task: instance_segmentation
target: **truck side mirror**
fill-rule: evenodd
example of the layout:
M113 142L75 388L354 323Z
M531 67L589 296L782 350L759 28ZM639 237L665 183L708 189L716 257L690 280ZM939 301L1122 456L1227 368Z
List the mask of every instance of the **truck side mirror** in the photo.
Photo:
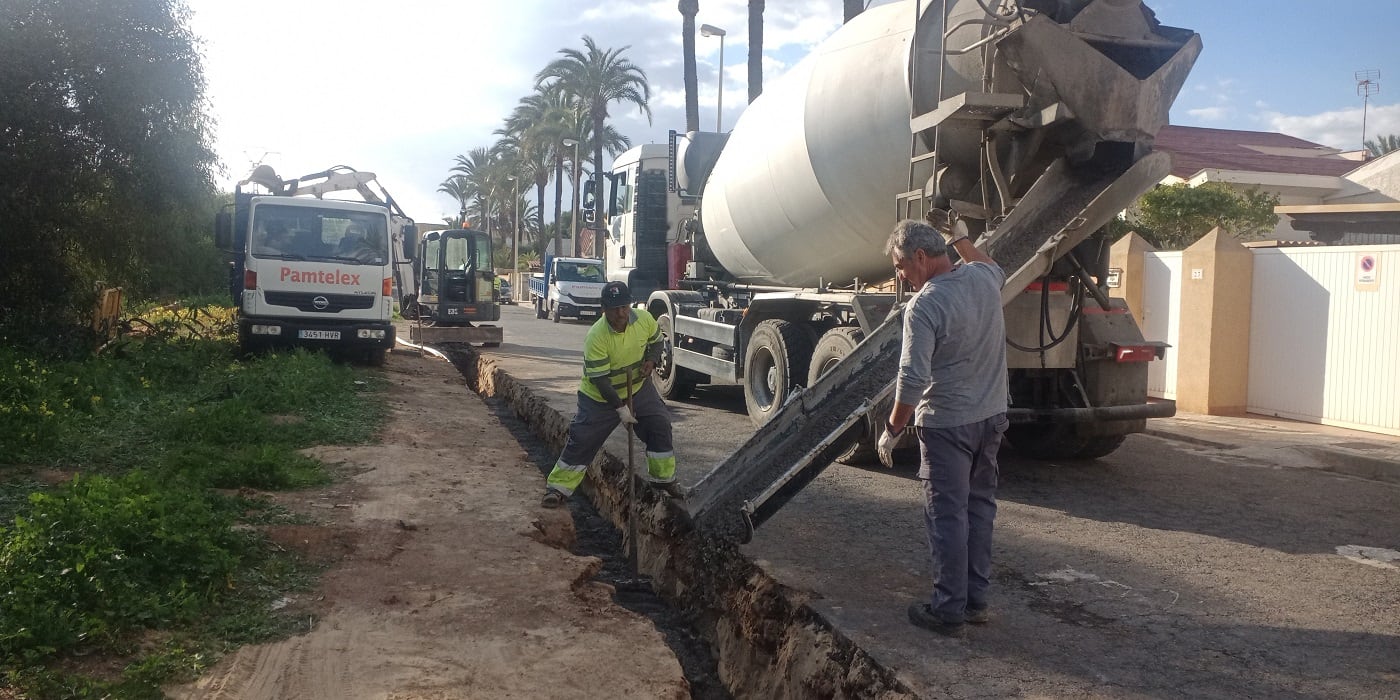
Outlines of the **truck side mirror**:
M417 256L417 251L419 244L419 237L415 226L404 226L402 240L402 259L409 261L415 261Z
M215 246L221 250L227 251L232 249L232 234L233 230L232 213L228 211L221 211L216 214L214 224L214 238Z
M590 179L584 182L583 192L581 200L581 207L583 210L583 220L588 223L592 223L596 220L595 211L596 198L595 185L595 180Z

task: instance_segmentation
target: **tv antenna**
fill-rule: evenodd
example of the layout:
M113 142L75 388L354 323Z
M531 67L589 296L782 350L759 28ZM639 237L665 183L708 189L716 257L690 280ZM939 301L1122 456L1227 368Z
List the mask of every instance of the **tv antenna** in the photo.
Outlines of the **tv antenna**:
M1365 149L1366 135L1366 122L1368 105L1370 96L1380 91L1380 71L1376 69L1369 69L1355 72L1357 94L1363 98L1362 148Z

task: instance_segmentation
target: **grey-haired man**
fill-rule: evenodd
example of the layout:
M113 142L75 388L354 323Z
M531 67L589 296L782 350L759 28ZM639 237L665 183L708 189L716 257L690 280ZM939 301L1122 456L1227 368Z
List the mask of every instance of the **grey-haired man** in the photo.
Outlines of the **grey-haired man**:
M986 623L998 470L997 451L1007 424L1007 383L1004 326L1000 292L1006 275L996 262L976 248L968 237L941 219L939 228L912 219L898 223L885 246L899 275L917 291L905 306L902 346L895 401L879 444L880 459L889 466L894 445L912 417L921 451L920 477L925 495L925 519L936 583L930 601L911 605L908 614L911 623L951 637L962 633L965 622ZM953 264L947 249L955 249L964 262Z

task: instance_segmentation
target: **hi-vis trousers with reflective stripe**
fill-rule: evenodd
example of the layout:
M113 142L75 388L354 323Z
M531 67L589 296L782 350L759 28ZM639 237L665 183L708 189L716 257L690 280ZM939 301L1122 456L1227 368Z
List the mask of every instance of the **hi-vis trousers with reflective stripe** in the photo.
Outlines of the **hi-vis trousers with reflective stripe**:
M588 465L620 422L616 410L579 392L577 396L577 411L570 425L566 445L547 481L547 487L569 496L582 482ZM669 483L675 481L675 459L673 451L671 422L669 411L652 383L648 380L633 398L633 412L638 421L634 430L645 446L649 481L656 483Z

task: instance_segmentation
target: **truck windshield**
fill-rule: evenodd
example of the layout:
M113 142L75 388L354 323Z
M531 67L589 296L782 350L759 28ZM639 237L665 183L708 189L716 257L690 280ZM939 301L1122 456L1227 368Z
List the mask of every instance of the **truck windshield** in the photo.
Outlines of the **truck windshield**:
M332 260L354 264L384 265L387 261L389 245L387 215L369 212L354 212L313 207L260 204L254 210L251 229L251 251L254 257L307 260Z
M601 267L595 264L568 262L559 262L557 266L557 277L560 281L579 282L604 282Z

